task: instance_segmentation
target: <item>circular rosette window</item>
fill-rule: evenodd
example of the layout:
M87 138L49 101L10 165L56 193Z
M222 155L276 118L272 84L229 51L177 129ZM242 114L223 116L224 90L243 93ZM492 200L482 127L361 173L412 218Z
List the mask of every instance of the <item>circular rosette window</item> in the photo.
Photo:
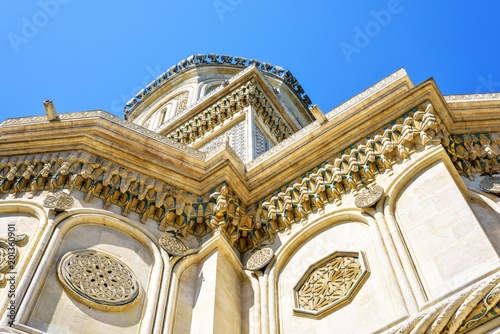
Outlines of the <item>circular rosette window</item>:
M103 252L92 250L80 250L71 252L65 254L60 261L58 267L58 273L59 279L68 294L80 302L88 306L98 309L108 311L120 311L128 308L135 304L139 299L140 295L140 284L132 270L124 263L112 256Z

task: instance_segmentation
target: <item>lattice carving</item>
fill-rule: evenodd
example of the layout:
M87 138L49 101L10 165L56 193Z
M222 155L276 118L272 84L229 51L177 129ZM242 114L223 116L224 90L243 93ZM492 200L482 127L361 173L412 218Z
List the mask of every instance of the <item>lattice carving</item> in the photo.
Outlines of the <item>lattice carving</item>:
M223 143L225 137L227 136L229 140L229 144L244 164L246 161L246 154L247 152L246 147L245 122L240 122L224 133L212 140L208 143L201 147L199 150L203 152L207 153L214 149Z
M248 260L246 266L248 270L254 271L259 270L263 268L269 263L272 258L274 254L273 250L270 248L263 248L261 249L256 251Z
M438 145L449 134L436 116L430 103L425 103L376 132L321 164L293 182L281 188L281 190L269 196L257 205L263 209L264 218L268 221L268 228L271 233L281 231L293 223L305 219L309 213L318 210L322 210L327 203L333 202L340 206L341 196L351 190L355 193L366 187L368 183L373 182L376 175L384 171L392 173L392 165L404 159L408 158L410 154L428 146Z
M443 137L443 145L459 173L468 177L473 173L491 173L500 169L499 159L500 149L500 133L492 133L490 134L477 134L451 135Z
M255 157L257 157L269 150L272 146L271 142L268 140L262 131L257 125L255 129L256 130L255 135Z
M310 266L309 268L294 288L295 298L295 306L294 313L298 315L304 315L317 317L322 316L344 305L352 299L357 291L365 281L369 273L367 269L365 259L361 252L336 252L327 257Z
M109 311L120 311L132 306L139 298L141 286L138 280L132 270L121 261L110 255L102 252L91 250L81 250L66 253L60 261L58 267L58 274L60 282L70 295L79 301L89 306L99 309Z

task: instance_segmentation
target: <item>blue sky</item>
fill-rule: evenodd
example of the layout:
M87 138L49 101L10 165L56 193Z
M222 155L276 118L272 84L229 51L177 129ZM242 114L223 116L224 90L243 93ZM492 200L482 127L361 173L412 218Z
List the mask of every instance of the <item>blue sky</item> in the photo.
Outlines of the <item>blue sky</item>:
M427 1L419 0L349 1L317 1L205 0L123 1L117 2L62 0L26 0L6 2L0 14L0 88L2 104L0 119L44 114L43 100L52 99L58 113L102 109L122 117L123 106L133 95L158 75L189 55L200 53L216 53L251 58L288 68L299 81L313 102L327 112L403 66L415 85L433 76L443 94L458 94L500 92L500 1Z

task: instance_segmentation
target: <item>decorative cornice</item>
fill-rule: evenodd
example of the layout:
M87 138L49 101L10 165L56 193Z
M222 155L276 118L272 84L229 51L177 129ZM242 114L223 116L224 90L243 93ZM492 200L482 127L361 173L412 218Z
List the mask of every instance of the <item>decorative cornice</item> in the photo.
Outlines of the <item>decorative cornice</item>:
M403 77L407 75L406 71L402 68L387 77L373 85L357 95L343 103L326 114L325 115L328 121L334 118L345 111L381 90Z
M103 158L83 151L75 151L6 157L0 160L0 192L7 193L54 191L63 189L83 191L86 202L97 196L105 209L114 204L121 207L123 215L136 211L142 223L151 218L158 223L160 231L173 226L199 238L217 229L227 235L237 249L243 252L276 233L290 227L292 223L305 219L315 210L322 210L326 204L331 202L340 203L344 194L352 190L353 195L374 181L376 174L391 173L393 165L407 158L416 151L437 145L443 145L459 172L467 176L472 173L500 170L498 157L500 153L500 134L449 135L430 102L427 101L388 124L379 125L378 130L356 143L335 154L331 152L325 161L264 199L245 207L240 199L228 185L224 183L199 196ZM117 124L187 152L193 151L197 156L210 159L218 152L228 148L227 143L206 154L190 148L127 121L101 111L82 113L60 114L61 121L100 117L105 118ZM300 132L289 137L253 163L258 163L269 154L274 154L320 126L318 122L314 122ZM0 127L17 126L49 122L46 117L32 117L21 119L6 120Z
M339 153L333 158L327 160L298 179L281 188L281 190L269 196L256 205L262 209L262 214L268 222L269 231L274 233L289 227L292 223L306 219L310 212L323 209L326 204L333 201L340 206L342 195L352 190L354 194L374 181L375 175L384 172L392 173L392 166L417 151L427 146L433 146L441 143L441 138L447 135L443 126L436 116L430 103L425 103L366 138Z
M240 57L235 57L228 55L221 55L219 59L219 54L208 54L208 58L206 54L192 55L169 68L168 70L159 76L140 91L125 105L124 110L125 117L131 113L136 107L147 95L166 83L173 77L187 68L198 66L216 66L220 64L234 66L242 68L249 66L253 66L259 68L264 72L272 74L281 79L289 86L306 108L311 104L311 101L295 77L290 72L282 67L273 65L265 62L261 62L257 60Z
M461 102L468 101L489 100L500 100L500 93L489 93L485 94L478 94L456 95L451 95L443 96L446 101L449 102Z
M105 119L115 124L157 141L168 146L176 149L188 155L201 159L206 159L206 154L197 150L181 144L177 141L171 139L133 123L101 110L97 110L93 111L58 114L60 121L68 121L85 119L96 118L96 117ZM4 126L17 126L50 123L47 116L34 116L36 117L31 117L7 119L0 124L0 128Z

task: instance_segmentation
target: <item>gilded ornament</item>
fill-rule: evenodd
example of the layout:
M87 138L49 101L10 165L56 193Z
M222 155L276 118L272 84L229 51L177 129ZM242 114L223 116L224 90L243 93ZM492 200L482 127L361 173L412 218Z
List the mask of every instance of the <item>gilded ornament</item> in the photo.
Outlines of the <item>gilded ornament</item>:
M378 202L383 195L384 194L384 190L381 186L375 185L374 186L362 190L357 196L355 200L355 203L356 207L361 208L365 208L373 206Z
M169 255L174 256L181 256L179 257L185 256L187 252L189 249L188 247L182 240L175 236L164 235L160 238L160 242L159 240L161 246Z
M92 250L80 250L66 253L59 262L58 267L58 276L61 283L69 295L87 306L106 311L120 311L130 307L138 301L141 287L139 282L132 270L124 263L112 256L103 252Z
M269 248L262 248L254 253L248 260L246 266L248 270L255 271L259 270L263 268L269 263L272 258L274 254L273 250Z
M496 194L500 193L500 177L495 177L487 176L480 182L480 186L483 190L487 192Z
M71 208L74 204L74 200L71 195L68 194L63 191L64 192L59 192L54 195L50 195L44 200L43 205L48 208L52 208L56 210L66 210Z

